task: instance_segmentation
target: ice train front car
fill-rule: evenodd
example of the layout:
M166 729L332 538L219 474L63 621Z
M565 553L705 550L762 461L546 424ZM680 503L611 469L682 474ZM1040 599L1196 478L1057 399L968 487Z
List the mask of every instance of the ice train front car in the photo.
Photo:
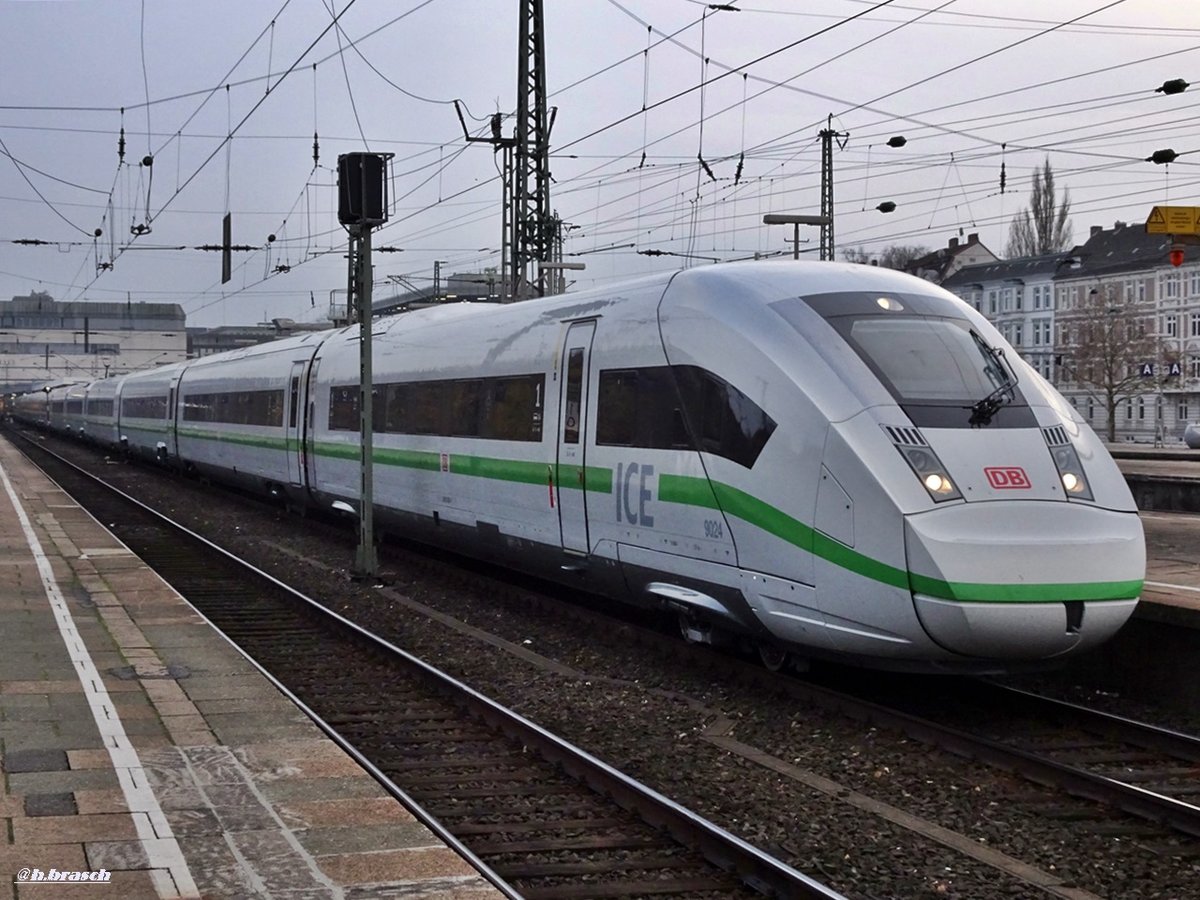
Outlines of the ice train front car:
M696 637L723 619L759 623L771 637L759 643L768 654L832 655L895 668L998 671L1044 666L1109 639L1133 613L1145 575L1144 535L1131 494L1110 455L1078 413L970 306L936 286L898 272L832 263L787 265L775 263L696 270L678 275L663 296L658 317L666 355L673 368L702 365L740 390L773 423L750 466L706 451L700 434L700 479L661 474L657 497L685 499L718 512L736 551L742 607L689 583L705 599L673 602L697 621ZM762 421L747 421L744 432L762 431Z

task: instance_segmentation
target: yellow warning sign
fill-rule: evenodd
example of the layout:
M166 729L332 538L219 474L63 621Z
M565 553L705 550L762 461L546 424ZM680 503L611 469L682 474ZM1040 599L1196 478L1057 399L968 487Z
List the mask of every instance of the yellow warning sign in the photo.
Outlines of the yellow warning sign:
M1200 221L1200 207L1170 206L1154 206L1146 222L1145 226L1147 234L1158 234L1191 235L1198 234L1197 226Z

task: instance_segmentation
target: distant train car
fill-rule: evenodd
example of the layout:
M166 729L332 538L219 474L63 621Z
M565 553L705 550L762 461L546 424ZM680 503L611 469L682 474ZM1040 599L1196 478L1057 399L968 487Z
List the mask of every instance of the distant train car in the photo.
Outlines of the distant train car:
M1133 612L1144 579L1145 545L1133 500L1112 460L1080 416L971 307L927 282L887 270L839 264L774 262L710 266L588 292L504 305L466 304L414 312L374 323L374 510L382 528L562 580L615 598L672 610L689 640L741 639L757 646L769 667L793 658L828 657L895 669L999 671L1046 664L1107 640ZM348 328L129 376L118 387L119 432L133 452L320 506L359 501L358 332Z
M277 495L292 493L302 500L306 493L302 482L303 385L316 350L328 334L312 333L200 359L187 366L178 382L177 453L183 467Z
M88 386L85 398L82 431L84 438L105 447L114 448L119 446L119 434L117 426L117 413L116 398L121 382L116 378L107 378L91 382Z
M167 462L176 459L176 388L186 363L177 363L149 370L131 373L119 379L115 401L119 445L132 455Z
M84 403L88 389L88 384L80 382L67 387L63 396L63 410L61 428L75 436L83 436L85 429Z
M19 394L13 398L11 410L14 419L36 426L46 426L48 422L48 413L47 390L32 390Z
M52 385L47 388L47 421L50 428L58 432L70 432L70 420L68 416L68 396L73 389L78 390L84 385L72 382L65 382Z

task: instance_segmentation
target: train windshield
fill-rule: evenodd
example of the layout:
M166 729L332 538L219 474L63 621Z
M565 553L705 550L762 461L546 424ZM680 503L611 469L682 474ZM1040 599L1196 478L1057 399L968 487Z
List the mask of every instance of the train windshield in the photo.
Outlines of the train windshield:
M773 306L788 319L787 303L803 303L821 315L862 359L916 425L931 427L1027 427L1037 424L1020 391L1010 365L999 348L992 348L951 301L929 295L844 293L814 296Z

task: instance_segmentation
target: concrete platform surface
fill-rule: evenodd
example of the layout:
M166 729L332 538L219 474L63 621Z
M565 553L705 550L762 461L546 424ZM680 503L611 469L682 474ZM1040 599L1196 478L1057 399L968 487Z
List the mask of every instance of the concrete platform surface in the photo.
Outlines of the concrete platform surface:
M1169 611L1173 622L1200 629L1200 515L1188 513L1142 512L1141 516L1147 544L1147 573L1139 614L1159 618Z
M502 895L393 799L151 570L0 438L0 875L0 900L68 897L151 898L340 898L397 897L481 900Z

